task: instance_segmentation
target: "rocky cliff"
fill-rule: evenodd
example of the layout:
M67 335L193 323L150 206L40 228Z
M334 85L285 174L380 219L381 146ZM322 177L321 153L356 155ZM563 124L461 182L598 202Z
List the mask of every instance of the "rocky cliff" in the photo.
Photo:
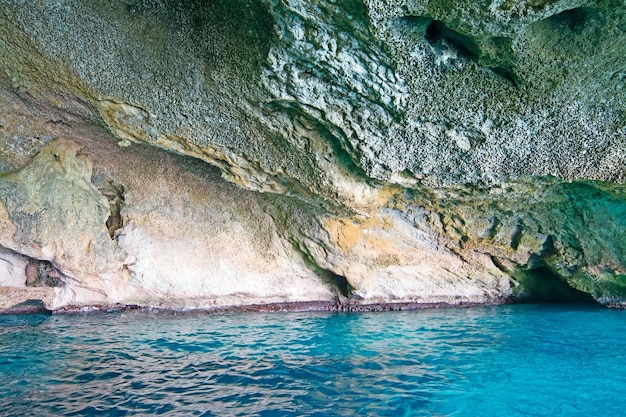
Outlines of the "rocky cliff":
M616 307L626 303L626 6L623 0L430 0L135 0L0 1L0 309L36 299L52 310L70 305L138 304L148 306L204 308L251 304L316 301L331 303L498 303L513 299L592 300Z

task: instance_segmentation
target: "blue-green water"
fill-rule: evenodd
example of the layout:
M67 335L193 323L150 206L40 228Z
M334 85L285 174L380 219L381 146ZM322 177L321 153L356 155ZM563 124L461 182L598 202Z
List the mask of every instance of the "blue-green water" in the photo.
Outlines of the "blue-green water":
M162 415L321 416L614 416L626 414L626 312L579 305L542 306L519 305L481 308L378 313L284 313L174 314L138 312L84 315L56 315L0 316L0 416Z

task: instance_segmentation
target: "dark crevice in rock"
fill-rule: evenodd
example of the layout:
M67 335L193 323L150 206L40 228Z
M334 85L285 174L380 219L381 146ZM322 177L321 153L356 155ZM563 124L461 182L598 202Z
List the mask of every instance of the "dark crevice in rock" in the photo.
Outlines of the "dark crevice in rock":
M492 240L496 237L501 227L501 222L499 218L495 216L494 215L492 225L489 230L488 233L488 238Z
M501 67L497 67L495 68L491 68L491 71L495 74L506 80L515 86L517 86L520 84L520 80L518 76L512 71L506 68Z
M523 236L523 229L521 225L517 225L514 230L513 234L511 237L511 243L510 245L513 250L517 250L521 242L521 240Z
M493 255L489 255L492 262L498 269L506 274L511 275L512 273L511 269L507 267L503 261L497 257Z
M121 211L125 203L125 187L121 184L117 184L110 180L107 180L100 188L100 190L104 196L108 199L110 207L110 215L106 221L106 225L111 239L115 239L115 232L123 227L123 219L121 215Z
M511 38L499 36L495 36L485 40L480 43L480 55L477 61L478 64L489 69L495 74L512 84L513 86L518 87L523 84L523 79L516 73L516 58L513 52L513 43Z
M583 31L589 20L595 17L599 13L596 9L585 7L581 7L563 11L546 19L546 20L554 25L567 30L575 34L579 34Z
M349 283L345 277L323 268L316 264L310 256L306 256L306 263L321 277L323 281L330 285L335 292L339 302L341 302L341 298L350 298L354 289Z
M318 265L305 244L290 239L293 247L300 255L308 267L312 269L325 282L335 291L339 303L341 297L348 298L350 297L354 289L349 283L346 278Z
M597 303L591 294L580 291L568 285L565 281L546 266L540 266L538 267L518 272L517 277L519 284L520 284L516 292L512 297L513 301L521 303Z
M459 54L470 60L476 61L480 55L480 49L476 42L471 37L462 34L446 27L441 21L433 20L428 26L426 30L425 38L433 47L437 51L441 51L451 47L457 50L458 54Z
M557 253L557 251L554 245L554 240L552 236L548 235L542 246L542 248L539 254L539 255L542 259L546 259L551 257Z
M455 51L457 56L475 62L480 66L488 68L495 74L517 87L521 84L521 79L514 71L514 64L511 52L511 39L504 37L495 37L479 42L470 36L465 35L447 27L443 22L436 20L431 20L425 30L424 38L432 47L436 54L441 54L445 51L451 49ZM424 25L426 20L423 18L412 17L410 22L419 26ZM403 22L406 26L409 23Z
M330 271L324 271L324 277L326 281L332 283L333 287L337 289L340 295L344 297L349 297L353 289L351 285L350 285L345 277L334 273Z
M64 274L54 267L49 261L33 259L30 260L25 269L26 280L25 285L28 287L64 287L66 283Z

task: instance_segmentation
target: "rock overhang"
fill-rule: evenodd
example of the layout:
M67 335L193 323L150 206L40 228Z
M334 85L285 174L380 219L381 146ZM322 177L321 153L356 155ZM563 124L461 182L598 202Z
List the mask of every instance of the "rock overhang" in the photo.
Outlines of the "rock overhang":
M206 161L220 168L224 178L247 189L287 196L322 209L305 215L332 220L307 220L303 225L278 225L283 236L309 264L362 286L360 294L384 294L385 282L419 269L414 258L394 271L381 267L381 253L372 252L372 236L383 236L385 229L360 238L362 252L347 254L337 248L330 223L354 222L361 234L372 219L387 218L390 208L406 217L407 206L430 213L411 222L416 229L426 229L438 236L437 254L458 258L472 267L455 268L457 286L472 285L477 276L490 285L487 297L506 297L516 284L516 271L532 268L529 259L539 258L555 275L600 299L620 298L624 254L622 221L625 141L623 57L625 16L618 3L585 1L468 2L384 1L202 1L34 2L27 4L7 0L2 15L2 70L17 95L87 120L99 120L122 144L144 143ZM36 149L51 140L19 138L14 125L2 139ZM386 294L425 294L437 284L410 283ZM606 293L594 281L598 276L611 282ZM510 277L512 283L498 288L501 276ZM397 229L389 238L392 243L404 233Z

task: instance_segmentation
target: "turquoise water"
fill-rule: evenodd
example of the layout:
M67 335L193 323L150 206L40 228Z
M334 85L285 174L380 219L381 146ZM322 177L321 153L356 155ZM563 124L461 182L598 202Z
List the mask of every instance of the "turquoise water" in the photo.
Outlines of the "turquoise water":
M0 316L0 416L122 416L126 415L283 416L614 416L626 414L626 311L607 310L592 306L568 305L518 305L480 308L376 313L267 313L185 314L135 312L83 315L54 315Z

